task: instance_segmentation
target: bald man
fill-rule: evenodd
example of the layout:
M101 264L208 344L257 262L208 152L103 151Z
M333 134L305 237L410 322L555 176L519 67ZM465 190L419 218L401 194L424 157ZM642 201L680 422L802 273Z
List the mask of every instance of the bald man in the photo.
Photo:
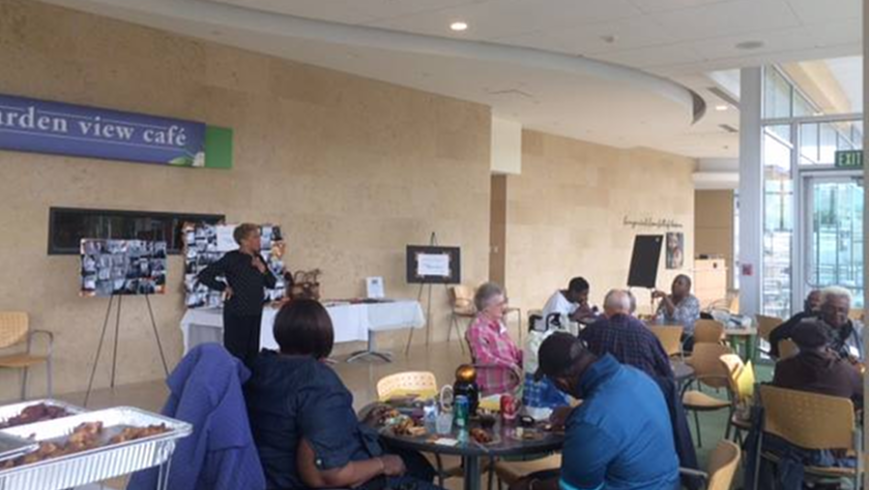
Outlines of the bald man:
M604 304L604 317L586 328L580 334L580 338L586 342L590 351L599 356L609 353L621 363L631 365L653 377L673 379L673 374L668 357L658 338L639 320L631 315L631 298L627 291L615 289L606 294Z

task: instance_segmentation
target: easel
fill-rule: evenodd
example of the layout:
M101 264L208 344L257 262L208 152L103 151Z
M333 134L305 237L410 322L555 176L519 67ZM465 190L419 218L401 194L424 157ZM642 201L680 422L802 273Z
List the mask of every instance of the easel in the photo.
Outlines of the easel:
M117 297L116 319L110 388L114 389L115 385L117 360L118 344L120 326L121 308L123 295L114 294L110 296L105 318L99 343L97 349L83 406L87 407L93 384L101 352L103 346L111 312L113 300ZM169 373L161 341L159 335L150 301L150 297L146 293L145 298L150 318L152 327L156 340L165 374L168 378Z
M422 298L424 288L427 288L426 328L426 346L428 347L430 343L431 308L432 306L432 291L433 283L421 283L419 288L417 300L419 303ZM415 329L412 328L410 331L405 351L406 358L408 355L412 341ZM433 230L430 237L429 246L438 246L436 234ZM449 298L449 290L447 284L443 284L446 293Z

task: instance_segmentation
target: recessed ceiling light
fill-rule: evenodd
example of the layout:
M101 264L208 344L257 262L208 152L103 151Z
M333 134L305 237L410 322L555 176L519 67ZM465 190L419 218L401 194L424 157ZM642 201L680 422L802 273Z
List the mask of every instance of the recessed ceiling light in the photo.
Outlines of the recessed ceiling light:
M736 49L745 50L753 50L761 48L764 46L764 41L752 40L750 41L746 41L738 43L735 46Z
M728 105L724 104L720 104L715 106L715 110L718 111L727 111L728 109Z
M450 28L452 30L457 32L461 32L466 30L468 29L468 25L466 22L459 21L451 23Z

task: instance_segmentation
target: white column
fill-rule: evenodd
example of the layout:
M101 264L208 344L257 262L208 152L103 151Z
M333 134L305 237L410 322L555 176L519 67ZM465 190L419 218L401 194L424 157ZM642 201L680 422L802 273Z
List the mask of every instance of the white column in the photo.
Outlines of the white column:
M870 111L867 110L867 106L870 101L870 63L866 62L870 54L870 11L865 2L864 9L864 131L864 153L870 148L870 137L867 133L867 128L870 128ZM870 234L870 218L867 214L867 210L870 210L870 196L867 192L867 182L870 182L870 162L865 159L864 164L864 297L864 318L870 318L870 282L867 278L867 265L870 260L870 249L867 245L867 238ZM868 408L870 401L870 376L864 376L864 406ZM870 442L870 431L864 430L864 450L866 451ZM864 352L867 352L867 348L870 344L870 335L865 329L864 338ZM870 488L870 473L864 471L864 488Z
M741 69L740 86L740 120L739 181L740 231L739 241L740 285L740 313L746 315L754 315L761 312L762 286L763 205L763 178L761 128L762 104L762 69L758 67Z

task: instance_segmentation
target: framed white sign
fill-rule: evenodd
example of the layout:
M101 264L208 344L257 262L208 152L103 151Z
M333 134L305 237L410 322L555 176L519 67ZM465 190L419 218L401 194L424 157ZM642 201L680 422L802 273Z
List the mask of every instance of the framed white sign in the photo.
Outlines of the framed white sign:
M385 296L385 289L383 277L367 277L366 279L367 297L375 299L383 299Z

